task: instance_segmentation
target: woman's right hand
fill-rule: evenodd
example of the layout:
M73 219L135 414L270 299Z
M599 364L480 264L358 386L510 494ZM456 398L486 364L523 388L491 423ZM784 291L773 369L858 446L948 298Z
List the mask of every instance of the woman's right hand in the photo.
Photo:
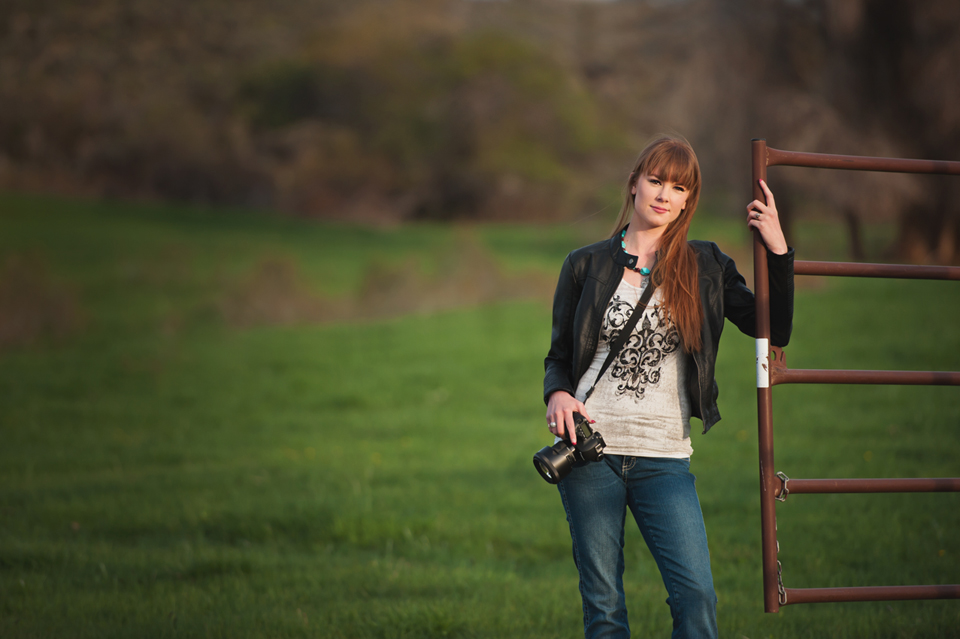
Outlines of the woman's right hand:
M565 391L560 390L552 393L548 401L546 417L550 432L561 438L565 438L565 434L569 432L569 440L571 444L576 445L576 430L574 424L573 413L578 412L591 424L595 423L586 412L584 404Z

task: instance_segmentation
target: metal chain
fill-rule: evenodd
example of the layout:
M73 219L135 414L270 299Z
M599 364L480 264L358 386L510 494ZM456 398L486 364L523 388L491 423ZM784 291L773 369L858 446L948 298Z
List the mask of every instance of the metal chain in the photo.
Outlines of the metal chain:
M777 562L777 577L778 599L780 605L782 606L787 604L787 597L786 590L783 584L782 575L782 565L778 557ZM778 473L784 484L784 490L786 490L786 482L789 479L782 473ZM776 552L779 556L780 548L779 538L777 536L776 541ZM774 523L775 535L778 527L776 520L775 518Z
M780 495L776 497L776 500L783 502L785 502L787 497L789 493L788 484L790 478L782 472L777 472L776 476L781 480L782 484L781 488Z
M787 604L787 596L785 588L783 584L782 577L782 569L781 562L777 559L778 573L777 577L778 579L778 600L780 605L782 606Z

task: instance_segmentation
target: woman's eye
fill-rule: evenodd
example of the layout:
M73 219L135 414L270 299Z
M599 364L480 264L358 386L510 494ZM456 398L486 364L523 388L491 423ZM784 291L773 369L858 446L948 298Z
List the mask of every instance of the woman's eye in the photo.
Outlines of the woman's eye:
M684 187L680 186L674 186L675 190L682 193L683 192L687 191L686 190Z

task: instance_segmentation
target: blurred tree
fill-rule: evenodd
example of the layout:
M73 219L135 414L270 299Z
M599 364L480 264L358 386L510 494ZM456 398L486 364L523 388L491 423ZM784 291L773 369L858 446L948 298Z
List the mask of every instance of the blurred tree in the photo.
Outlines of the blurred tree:
M239 90L242 108L253 125L258 143L276 146L282 137L284 152L277 157L278 171L295 167L299 177L285 184L280 193L292 207L310 212L329 206L367 205L364 217L448 219L462 217L533 217L569 213L583 194L575 171L588 169L591 152L615 145L609 135L605 137L594 104L569 73L534 46L517 38L488 30L464 34L442 24L410 18L409 7L397 4L387 20L378 6L377 19L360 9L346 20L321 31L297 58L273 62L245 78ZM324 139L337 136L351 141L352 156L329 144L319 152ZM324 164L327 157L340 168Z

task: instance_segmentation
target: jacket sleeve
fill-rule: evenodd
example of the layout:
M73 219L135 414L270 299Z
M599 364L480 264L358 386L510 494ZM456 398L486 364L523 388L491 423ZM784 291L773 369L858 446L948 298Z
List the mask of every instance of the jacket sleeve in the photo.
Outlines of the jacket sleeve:
M782 347L788 344L792 331L794 291L794 248L789 248L787 254L779 255L767 251L768 274L770 301L771 343L775 346ZM723 272L724 284L724 314L744 333L752 337L756 337L755 295L746 285L743 277L737 270L734 261L717 249Z
M563 264L554 297L550 348L544 363L545 372L544 383L544 402L547 403L551 394L558 390L563 390L575 396L576 385L573 379L574 327L574 320L582 289L582 283L577 280L569 254Z

